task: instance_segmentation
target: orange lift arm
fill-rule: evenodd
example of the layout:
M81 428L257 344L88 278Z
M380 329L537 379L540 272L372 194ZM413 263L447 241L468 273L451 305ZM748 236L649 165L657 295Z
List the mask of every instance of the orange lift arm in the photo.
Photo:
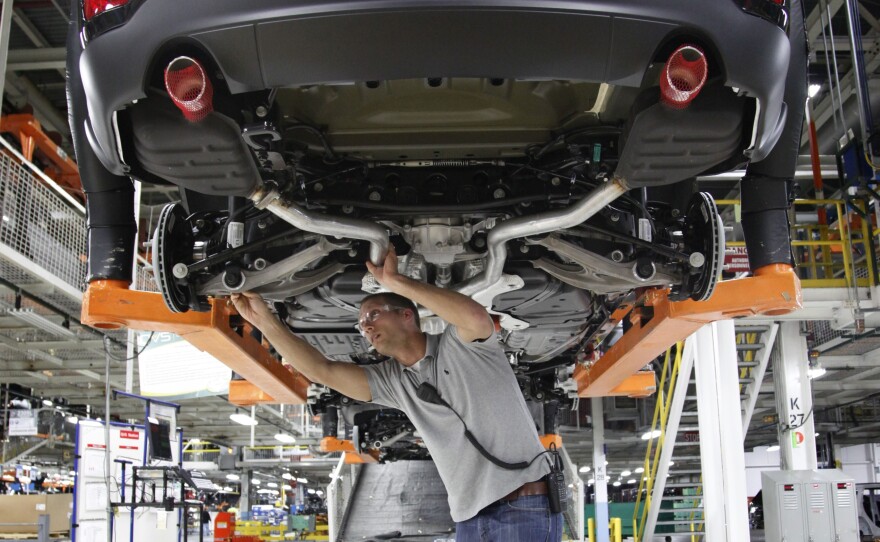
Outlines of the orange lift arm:
M711 298L706 301L669 301L667 290L651 289L644 292L627 316L632 325L614 345L590 366L578 365L574 372L579 397L597 397L614 395L613 391L634 374L676 342L685 339L705 324L724 319L759 315L774 316L789 313L802 307L801 283L790 265L774 264L756 270L753 277L720 282Z
M116 329L124 326L132 329L176 333L199 349L214 356L264 393L255 402L271 402L291 404L305 404L307 397L307 391L310 381L302 375L289 369L271 355L266 347L255 339L246 330L240 334L231 324L231 318L237 314L234 308L224 299L211 299L211 311L204 312L171 313L158 293L129 290L125 281L92 281L84 295L82 310L82 323L101 329Z
M0 117L0 131L12 133L18 136L21 144L23 154L27 160L33 161L35 150L40 150L52 165L43 172L82 202L84 198L78 167L74 161L43 131L39 122L31 114L13 114Z
M802 306L800 283L791 266L775 264L758 269L753 277L721 282L710 301L669 301L667 289L647 289L636 302L626 307L626 315L616 312L613 318L627 317L633 326L594 364L577 366L574 375L580 397L623 395L636 397L651 395L655 390L654 374L640 370L674 343L687 337L705 324L724 319L756 315L774 316L797 310ZM223 300L212 299L210 312L170 313L158 293L129 290L122 281L96 281L91 283L84 297L82 322L99 328L113 329L125 326L133 329L174 332L198 348L214 356L245 378L245 382L233 382L230 388L230 402L242 405L273 403L305 404L310 381L301 374L291 371L269 354L267 348L245 332L240 334L231 326L230 318L236 314L234 308Z
M343 452L346 464L374 463L378 463L378 452L365 453L361 453L356 450L351 440L343 440L333 437L325 437L321 440L320 447L321 451L326 453L337 452Z

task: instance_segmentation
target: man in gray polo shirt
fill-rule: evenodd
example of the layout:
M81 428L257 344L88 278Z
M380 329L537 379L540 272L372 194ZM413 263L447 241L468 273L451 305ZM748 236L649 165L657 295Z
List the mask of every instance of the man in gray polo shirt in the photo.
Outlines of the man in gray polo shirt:
M406 414L426 443L447 489L452 517L457 523L456 542L475 541L522 542L557 541L561 539L561 514L550 514L544 476L550 472L549 463L516 380L497 339L493 322L483 307L467 296L410 279L397 273L397 257L392 248L381 267L367 263L367 268L390 293L368 295L360 307L359 330L378 352L392 359L370 367L331 361L293 333L271 313L258 295L248 293L231 296L239 313L259 329L285 359L313 382L318 382L352 398L398 408ZM415 303L426 307L449 324L443 334L431 337L421 332ZM465 425L487 451L503 463L529 463L522 469L505 469L483 456L465 436ZM445 405L420 399L416 391L423 382L436 388Z

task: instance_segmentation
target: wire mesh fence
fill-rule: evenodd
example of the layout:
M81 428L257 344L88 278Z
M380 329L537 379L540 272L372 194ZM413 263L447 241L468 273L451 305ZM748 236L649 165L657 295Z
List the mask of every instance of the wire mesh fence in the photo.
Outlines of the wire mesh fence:
M80 288L84 280L86 271L86 222L84 216L59 197L57 193L45 185L23 166L7 155L0 155L0 209L2 216L0 223L0 242L21 254L50 273L74 287Z
M0 275L6 280L22 287L53 283L57 291L44 294L46 300L77 313L86 273L86 217L29 170L7 154L0 154Z

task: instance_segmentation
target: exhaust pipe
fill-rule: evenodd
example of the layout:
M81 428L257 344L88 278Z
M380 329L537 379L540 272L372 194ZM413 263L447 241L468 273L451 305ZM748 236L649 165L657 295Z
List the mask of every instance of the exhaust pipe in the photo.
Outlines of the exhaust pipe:
M293 203L287 203L282 201L277 191L266 187L261 187L250 197L257 208L268 210L283 220L303 231L336 237L364 240L370 242L370 260L375 265L380 266L384 260L389 248L389 235L384 227L374 222L352 218L327 216L310 212Z
M195 59L185 56L181 56L172 60L165 69L164 78L166 88L173 102L181 111L186 119L192 122L197 122L203 119L213 111L213 91L211 82L203 66Z
M543 234L576 226L593 216L628 190L626 183L622 178L616 177L610 181L602 184L573 206L536 215L518 217L502 222L490 231L487 238L488 254L485 271L454 289L460 293L471 297L475 294L487 290L501 279L503 269L507 256L506 242L518 238Z
M576 226L593 216L629 190L623 178L616 177L595 189L572 207L550 211L536 215L519 217L502 222L490 231L487 238L488 256L484 272L455 288L459 293L472 297L476 294L487 290L501 279L507 256L506 243L513 239L542 234ZM374 222L346 217L331 217L310 212L292 203L283 202L276 190L261 186L250 198L257 208L267 210L294 226L304 231L325 235L364 240L370 243L370 260L376 265L380 265L388 251L389 244L388 233L384 227Z
M701 49L692 45L682 45L671 54L660 76L661 102L668 106L677 109L685 109L699 93L705 84L707 78L708 68L706 57Z

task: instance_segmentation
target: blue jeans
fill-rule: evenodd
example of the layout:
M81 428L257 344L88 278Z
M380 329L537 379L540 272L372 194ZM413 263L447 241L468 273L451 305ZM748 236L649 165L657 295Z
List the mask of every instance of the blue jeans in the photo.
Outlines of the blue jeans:
M547 496L542 495L520 497L510 502L497 502L489 505L472 518L456 524L455 542L560 542L562 535L562 514L550 514Z

